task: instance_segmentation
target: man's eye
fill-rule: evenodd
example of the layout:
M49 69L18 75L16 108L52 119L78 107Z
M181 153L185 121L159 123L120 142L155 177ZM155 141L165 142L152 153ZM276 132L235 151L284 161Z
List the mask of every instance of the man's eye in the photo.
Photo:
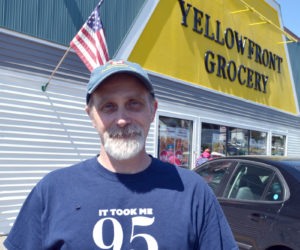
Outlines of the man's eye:
M140 104L138 101L134 100L132 100L131 103L131 105L136 105Z
M115 109L115 105L109 103L104 105L101 107L101 110L104 112L110 112L114 110Z
M129 103L129 107L133 109L138 109L142 107L142 103L139 101L135 100L131 100Z

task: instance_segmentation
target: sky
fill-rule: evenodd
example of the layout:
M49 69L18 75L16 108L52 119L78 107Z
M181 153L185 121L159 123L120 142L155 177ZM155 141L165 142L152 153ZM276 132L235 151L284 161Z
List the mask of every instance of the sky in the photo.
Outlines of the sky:
M299 37L300 37L300 0L275 0L276 2L280 4L281 10L282 15L283 25Z

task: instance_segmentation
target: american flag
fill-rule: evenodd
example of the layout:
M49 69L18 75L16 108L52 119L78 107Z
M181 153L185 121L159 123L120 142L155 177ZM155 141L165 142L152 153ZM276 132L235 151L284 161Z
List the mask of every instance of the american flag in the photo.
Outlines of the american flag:
M107 46L103 27L98 10L103 1L101 0L96 7L82 27L77 34L70 43L70 45L85 64L90 71L97 67L106 63L109 59Z

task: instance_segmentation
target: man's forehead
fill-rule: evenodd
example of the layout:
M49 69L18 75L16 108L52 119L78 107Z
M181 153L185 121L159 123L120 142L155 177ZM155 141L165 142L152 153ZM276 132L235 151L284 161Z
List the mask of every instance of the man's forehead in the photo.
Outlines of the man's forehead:
M126 102L130 100L147 100L146 92L145 94L124 93L122 96L117 93L114 94L114 93L107 95L101 95L101 93L97 94L97 92L93 97L96 102L97 103L99 104L109 102Z

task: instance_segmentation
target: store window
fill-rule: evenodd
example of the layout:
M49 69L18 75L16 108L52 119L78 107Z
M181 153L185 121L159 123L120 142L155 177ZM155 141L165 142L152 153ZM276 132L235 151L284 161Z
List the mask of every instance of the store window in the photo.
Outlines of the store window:
M226 152L226 127L224 126L215 125L215 124L202 123L201 145L201 152L203 152L205 148L210 148L213 156L225 156Z
M254 131L250 131L250 137L249 154L252 155L266 155L267 153L267 133L265 132Z
M284 156L285 154L285 148L286 140L286 136L280 135L272 135L272 149L271 151L272 155L280 156Z
M160 160L167 162L186 168L191 168L192 156L192 145L193 125L193 121L189 120L174 118L170 117L160 116L159 119L159 124L158 147L158 153Z
M249 135L248 130L239 128L228 128L228 132L227 151L227 155L247 155L249 151L248 150L248 141Z
M244 129L232 127L228 127L220 125L206 123L202 123L201 142L201 152L203 152L205 148L210 148L212 153L210 154L214 158L219 156L242 155L267 155L267 133L258 131Z

